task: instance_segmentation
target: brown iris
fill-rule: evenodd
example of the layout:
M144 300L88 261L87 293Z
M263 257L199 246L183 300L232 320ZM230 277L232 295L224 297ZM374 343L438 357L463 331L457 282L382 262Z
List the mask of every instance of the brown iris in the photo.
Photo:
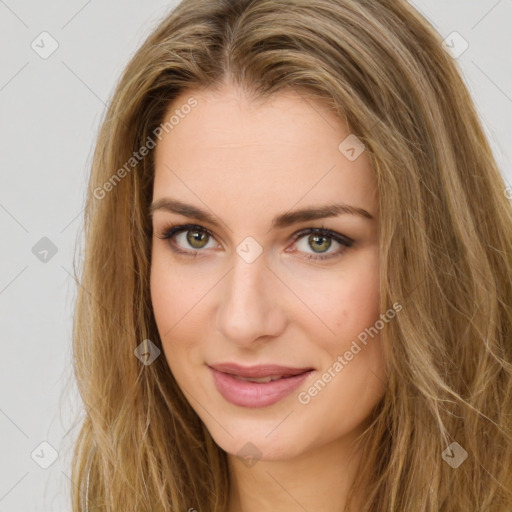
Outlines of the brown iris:
M187 240L189 244L193 247L197 249L201 249L207 244L209 235L204 231L199 230L195 229L196 230L187 230Z

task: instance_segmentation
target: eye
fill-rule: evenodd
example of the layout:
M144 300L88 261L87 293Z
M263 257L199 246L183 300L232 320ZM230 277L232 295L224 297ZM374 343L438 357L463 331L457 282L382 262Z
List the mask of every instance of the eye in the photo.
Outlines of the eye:
M188 224L186 225L176 225L167 227L161 235L157 235L158 238L171 240L170 241L173 251L192 256L198 256L200 251L203 249L208 249L216 247L215 244L209 246L209 242L214 240L213 236L207 229L197 225Z
M353 240L339 233L322 228L308 228L298 232L293 235L296 241L294 247L305 253L304 259L323 260L334 257L340 256L345 250L353 245ZM293 249L287 252L295 252ZM329 251L332 247L335 250ZM307 251L312 249L312 253Z

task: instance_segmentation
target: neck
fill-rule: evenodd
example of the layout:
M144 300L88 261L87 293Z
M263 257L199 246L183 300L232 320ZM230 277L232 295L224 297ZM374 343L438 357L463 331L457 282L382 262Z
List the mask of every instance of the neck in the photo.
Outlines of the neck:
M313 448L292 458L284 460L261 460L249 468L239 457L228 454L228 459L230 478L230 490L228 512L300 512L318 510L325 512L340 512L345 510L349 490L357 473L361 458L361 447L354 448L353 440L342 438L317 448ZM356 512L362 509L363 497L358 492L351 501L350 512Z

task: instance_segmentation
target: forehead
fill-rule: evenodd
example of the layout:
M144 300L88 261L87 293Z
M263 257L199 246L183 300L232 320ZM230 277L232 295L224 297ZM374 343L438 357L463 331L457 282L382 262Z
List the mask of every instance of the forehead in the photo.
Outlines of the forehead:
M277 210L320 203L340 201L364 208L377 217L376 182L365 151L352 162L338 147L351 134L344 122L329 109L326 103L300 93L290 92L279 93L265 101L254 101L238 89L228 86L216 92L188 91L177 97L169 107L166 119L175 113L179 119L168 132L164 131L156 149L154 199L170 196L176 199L202 201L207 204L212 203L227 210L231 207L241 211L268 211L269 217ZM198 103L192 108L181 109L190 102L191 97Z

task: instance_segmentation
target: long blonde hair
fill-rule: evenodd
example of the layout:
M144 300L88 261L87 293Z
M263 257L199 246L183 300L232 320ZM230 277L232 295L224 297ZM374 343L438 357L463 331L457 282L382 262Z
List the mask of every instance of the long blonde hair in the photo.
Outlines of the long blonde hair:
M72 471L72 511L226 511L229 482L226 455L216 444L179 389L162 354L150 365L142 364L133 351L147 338L162 349L151 306L149 287L151 225L148 216L153 180L153 151L137 159L134 154L154 140L170 102L180 93L206 87L215 90L230 80L256 99L291 89L326 101L365 145L377 179L380 211L381 312L398 300L404 309L381 333L390 381L365 438L365 455L360 475L370 479L364 512L512 511L512 207L505 194L505 185L456 62L442 47L440 35L404 0L183 0L160 24L130 61L118 84L101 127L93 160L85 212L83 261L79 261L79 287L75 314L73 352L76 381L87 412L74 449ZM442 455L447 448L467 451L467 459L455 470Z

